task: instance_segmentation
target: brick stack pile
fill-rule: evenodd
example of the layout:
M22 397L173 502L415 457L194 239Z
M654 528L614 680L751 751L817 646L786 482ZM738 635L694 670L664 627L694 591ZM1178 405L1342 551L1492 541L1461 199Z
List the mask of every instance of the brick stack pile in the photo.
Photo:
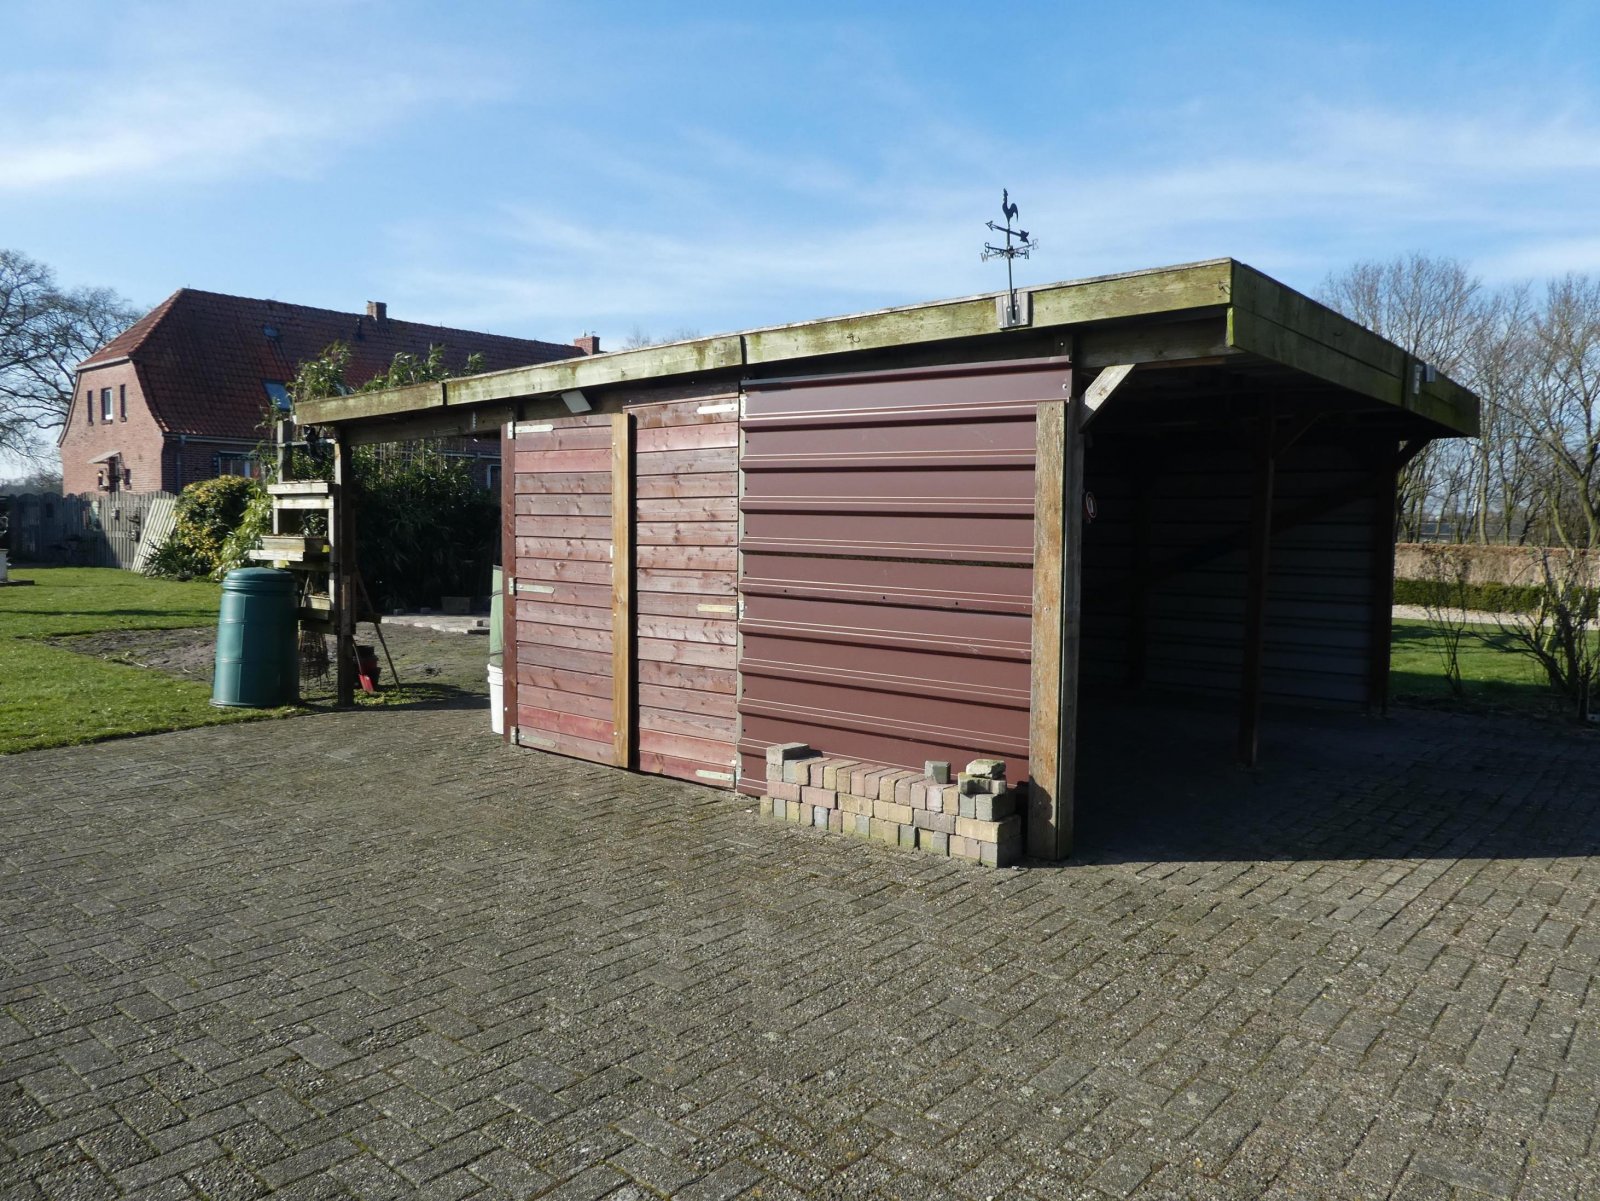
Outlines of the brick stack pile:
M1007 784L1002 760L976 759L952 780L949 763L929 761L922 772L826 756L799 742L768 747L766 791L760 800L760 814L795 824L861 836L939 856L963 858L991 866L1008 866L1021 859L1022 819L1018 812L1018 791Z

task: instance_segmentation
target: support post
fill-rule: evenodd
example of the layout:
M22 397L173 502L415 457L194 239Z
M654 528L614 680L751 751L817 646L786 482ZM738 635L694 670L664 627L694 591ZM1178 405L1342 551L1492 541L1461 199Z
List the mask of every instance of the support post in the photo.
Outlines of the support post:
M331 499L331 510L328 514L334 569L332 605L335 618L336 660L336 702L340 707L354 704L355 678L355 648L356 597L353 582L356 569L352 496L350 446L342 427L334 436Z
M627 412L612 414L611 502L612 506L612 689L613 758L616 767L633 767L635 711L634 695L633 612L634 559L633 536L633 415Z
M1236 759L1245 767L1254 767L1258 760L1263 661L1265 649L1266 603L1270 569L1270 546L1272 534L1272 513L1276 456L1270 414L1258 447L1252 498L1252 511L1248 550L1248 567Z
M1078 665L1080 635L1084 450L1081 423L1084 407L1081 396L1065 402L1043 402L1037 407L1030 731L1030 779L1027 829L1028 853L1038 859L1059 860L1071 854L1074 830Z
M519 652L517 628L516 465L515 453L516 420L510 420L503 426L501 441L501 553L502 575L502 735L505 742L516 745L518 723L518 674Z

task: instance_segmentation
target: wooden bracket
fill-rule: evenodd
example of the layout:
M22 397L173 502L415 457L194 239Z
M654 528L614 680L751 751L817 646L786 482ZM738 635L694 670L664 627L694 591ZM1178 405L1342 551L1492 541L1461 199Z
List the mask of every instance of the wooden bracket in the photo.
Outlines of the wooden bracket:
M1113 364L1101 370L1082 397L1083 411L1079 425L1080 430L1087 427L1094 419L1100 409L1113 393L1135 369L1136 364Z

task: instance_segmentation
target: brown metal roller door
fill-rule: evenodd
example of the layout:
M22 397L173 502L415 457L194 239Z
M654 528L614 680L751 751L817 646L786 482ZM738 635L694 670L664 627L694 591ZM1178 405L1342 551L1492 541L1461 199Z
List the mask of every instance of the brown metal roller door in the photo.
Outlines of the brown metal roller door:
M916 769L929 759L1005 758L1013 780L1027 775L1030 672L1035 430L1035 405L1067 397L1071 374L1065 359L1029 361L748 383L743 415L740 651L741 779L758 787L766 744L803 740L826 752Z

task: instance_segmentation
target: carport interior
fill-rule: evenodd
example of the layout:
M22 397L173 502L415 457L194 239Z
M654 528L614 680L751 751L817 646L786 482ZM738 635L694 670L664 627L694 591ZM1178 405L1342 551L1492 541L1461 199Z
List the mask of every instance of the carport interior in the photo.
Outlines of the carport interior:
M1160 731L1196 699L1233 708L1234 739L1214 745L1217 760L1257 763L1263 707L1294 705L1381 711L1387 700L1396 473L1442 429L1420 417L1264 364L1243 371L1235 364L1133 372L1083 428L1085 501L1081 573L1080 710L1117 711L1129 722ZM1078 778L1111 779L1092 758L1111 744L1094 737L1078 743Z

